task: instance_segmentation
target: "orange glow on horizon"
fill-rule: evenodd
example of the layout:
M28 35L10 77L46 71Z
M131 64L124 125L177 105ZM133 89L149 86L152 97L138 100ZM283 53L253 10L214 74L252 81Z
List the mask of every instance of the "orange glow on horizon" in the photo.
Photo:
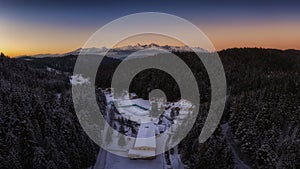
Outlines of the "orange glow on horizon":
M0 51L9 56L12 57L23 55L31 55L52 53L50 54L63 53L72 51L83 46L88 39L98 28L84 27L77 28L65 26L43 25L38 25L23 23L10 22L0 18L0 23L5 23L5 27L0 26L0 32L1 36L0 43ZM300 23L289 21L280 21L276 22L233 23L216 23L198 24L198 26L208 37L218 51L224 49L235 47L259 47L266 48L289 49L300 49ZM155 43L161 45L180 46L181 44L173 40L166 38L156 37L131 38L131 41L125 41L117 45L117 47L130 45Z
M238 24L224 25L206 26L202 28L202 29L210 39L214 45L217 50L219 50L236 47L252 47L273 48L285 50L286 49L300 49L300 23L288 22L265 23L259 22L260 23Z

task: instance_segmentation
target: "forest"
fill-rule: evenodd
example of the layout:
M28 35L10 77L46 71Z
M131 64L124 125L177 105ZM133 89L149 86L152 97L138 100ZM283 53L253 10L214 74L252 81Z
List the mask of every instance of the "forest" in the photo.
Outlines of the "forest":
M182 160L189 168L234 168L238 166L242 168L300 168L300 77L300 51L254 48L233 48L217 52L224 66L227 83L227 98L226 105L220 125L211 137L203 145L197 142L210 105L210 83L205 67L193 52L180 52L174 53L189 66L196 78L200 93L200 111L193 128L179 145L179 149ZM29 57L15 58L10 58L1 53L0 62L0 145L0 168L87 168L94 165L100 147L94 143L83 130L80 125L73 107L70 79L73 71L77 56L71 55L62 57L34 58ZM180 99L180 92L176 83L170 75L157 69L148 69L135 76L130 86L130 91L147 100L149 91L159 88L165 92L169 101L175 101ZM97 73L96 88L109 88L113 73L122 60L105 57ZM104 111L106 102L100 90L96 90L99 109ZM138 60L129 60L132 64ZM50 71L46 68L50 68L57 71ZM148 60L152 58L140 58Z

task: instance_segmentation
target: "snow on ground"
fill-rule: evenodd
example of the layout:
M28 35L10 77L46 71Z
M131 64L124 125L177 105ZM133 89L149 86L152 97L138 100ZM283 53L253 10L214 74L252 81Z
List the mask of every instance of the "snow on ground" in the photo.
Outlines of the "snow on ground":
M61 94L62 93L57 93L56 96L56 101L59 105L60 104Z
M55 70L55 69L48 67L46 67L46 70L50 72L54 72Z
M112 142L107 145L107 147L109 150L110 151L117 151L122 153L123 152L125 157L126 156L127 156L129 149L131 149L132 148L134 144L133 140L125 140L125 145L123 146L119 146L118 142L119 140L118 134L119 134L118 132L114 130L113 133L112 138L113 136L112 141Z
M48 67L46 67L46 70L49 72L53 72L59 74L60 74L62 73L58 70Z
M178 147L174 147L174 154L171 154L169 155L171 163L173 169L184 169L184 166L182 162L179 154L178 153Z
M121 96L118 98L113 98L112 94L106 94L106 98L109 102L113 102L117 103L117 107L120 114L125 117L131 120L138 122L145 123L154 120L153 118L149 116L149 110L151 106L150 102L147 100L142 99L140 98L130 99L128 93L123 93L125 94ZM133 96L135 96L135 94L130 94Z
M72 85L76 85L89 84L90 82L88 78L84 78L81 74L78 74L70 76L70 82Z
M104 91L108 105L109 104L117 103L117 107L120 114L125 117L129 119L137 122L146 123L148 122L157 120L156 118L150 117L151 103L154 101L145 100L141 98L138 98L130 99L129 94L128 92L124 92L123 95L118 97L119 98L114 98L112 93L107 91ZM164 111L163 116L168 119L171 119L170 116L172 109L177 108L181 109L180 110L179 116L175 119L173 120L177 123L178 121L179 123L188 116L191 111L194 107L189 101L183 99L177 102L168 103L164 103L163 99L157 99L156 101L159 110L163 107L168 107L168 109L166 110L162 110L160 111ZM135 92L130 94L132 96L136 96Z
M164 163L164 159L163 155L160 155L156 156L156 158L152 160L132 160L128 158L124 157L121 157L101 149L98 156L97 161L94 167L96 169L165 169Z
M277 153L283 144L285 142L289 141L294 142L296 138L297 133L299 129L299 123L293 130L291 124L288 124L288 125L282 132L279 137L278 143L276 147L276 149ZM282 163L283 157L284 159L286 155L284 154L282 154L279 158L278 162L276 166L276 168L282 168L281 165L282 167Z
M184 118L187 118L194 106L189 102L185 100L181 100L177 102L171 103L164 103L163 100L157 100L158 108L163 107L164 111L162 115L162 123L158 123L158 118L150 117L149 112L151 108L151 102L138 97L132 93L131 94L124 92L124 94L115 99L112 94L110 88L105 90L101 90L104 92L108 106L107 105L107 109L111 109L111 104L117 104L116 106L120 114L115 116L123 116L131 120L142 122L142 123L149 122L148 118L152 118L151 120L154 127L156 127L156 134L159 134L159 130L163 130L162 133L171 126L175 129L181 124ZM170 167L166 166L165 154L157 155L155 159L151 160L141 160L143 159L132 160L129 158L124 157L120 157L112 153L111 152L118 151L118 153L125 153L122 155L126 156L129 150L133 148L134 144L134 140L126 140L126 145L121 148L118 144L118 133L115 131L113 134L113 141L107 145L110 152L106 151L101 149L98 155L97 161L94 167L98 169L124 169L122 168L131 169L136 169L134 168L143 169L166 169ZM177 169L183 169L184 165L181 161L177 148L170 157L172 168ZM171 141L172 136L167 138L162 140L164 143L158 143L156 149L161 148L167 148L162 145L168 145L167 142ZM177 117L171 118L171 111L179 108L179 114ZM118 129L122 125L118 123L118 121L114 121ZM135 96L134 98L130 98L130 95ZM173 131L168 133L172 135ZM106 126L104 130L108 130ZM174 125L171 124L174 122Z

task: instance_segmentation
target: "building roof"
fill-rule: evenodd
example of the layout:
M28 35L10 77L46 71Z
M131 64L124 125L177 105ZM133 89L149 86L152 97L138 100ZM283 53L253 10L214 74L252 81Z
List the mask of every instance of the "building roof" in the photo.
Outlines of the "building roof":
M131 157L144 158L153 157L157 154L155 154L155 150L149 150L145 151L147 150L142 150L130 149L128 153L129 156Z
M155 136L156 130L156 126L152 123L142 123L139 128L136 140L134 147L134 148L145 147L156 148L156 140Z

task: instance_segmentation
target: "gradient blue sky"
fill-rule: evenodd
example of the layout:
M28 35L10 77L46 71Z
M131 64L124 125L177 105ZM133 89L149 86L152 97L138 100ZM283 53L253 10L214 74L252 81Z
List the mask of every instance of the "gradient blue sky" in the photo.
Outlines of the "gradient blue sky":
M186 19L192 22L205 32L217 49L221 49L233 47L257 46L258 47L281 48L281 49L294 48L300 49L300 9L300 2L292 1L272 1L252 0L251 2L235 1L218 2L212 1L197 1L199 2L170 0L158 1L110 1L106 0L98 1L93 0L91 1L62 0L58 1L50 0L0 0L0 50L12 56L27 54L48 53L59 53L69 51L82 46L91 34L105 24L113 20L126 15L139 12L163 12L173 14Z

